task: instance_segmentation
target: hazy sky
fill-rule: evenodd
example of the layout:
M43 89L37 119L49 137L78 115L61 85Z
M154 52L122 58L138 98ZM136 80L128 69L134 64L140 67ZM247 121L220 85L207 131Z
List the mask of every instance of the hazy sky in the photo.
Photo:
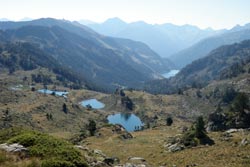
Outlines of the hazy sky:
M35 18L50 17L61 19L75 20L86 19L101 22L107 19L107 18L118 17L127 22L131 22L141 20L143 20L148 23L171 23L179 25L188 24L196 25L202 28L211 27L216 29L223 28L230 28L235 25L238 24L242 25L250 22L250 0L0 0L0 18L8 18L14 20L18 20L25 17Z

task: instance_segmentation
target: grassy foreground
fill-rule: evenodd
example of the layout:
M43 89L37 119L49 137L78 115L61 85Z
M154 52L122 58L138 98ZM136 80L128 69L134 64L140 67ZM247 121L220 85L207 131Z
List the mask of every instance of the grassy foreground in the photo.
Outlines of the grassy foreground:
M100 132L102 135L99 137L93 137L89 138L84 142L92 149L100 149L109 156L114 156L118 157L121 161L121 163L129 162L129 157L143 157L146 161L148 165L153 167L162 166L171 166L176 165L178 167L195 165L203 167L249 167L250 161L250 155L249 157L250 149L250 145L241 146L240 143L245 138L250 139L250 132L241 132L233 133L227 142L223 140L223 132L213 132L208 134L215 142L215 144L211 146L200 146L183 150L182 151L173 153L168 151L164 146L166 143L168 137L175 136L180 131L177 126L169 127L159 127L139 132L131 133L135 138L128 140L121 140L117 134L112 134L108 128L103 128Z
M29 149L28 150L28 153L21 156L13 154L9 155L4 152L0 152L0 166L6 167L9 166L27 166L31 167L35 166L48 167L63 167L61 166L70 167L86 167L87 165L82 157L81 152L78 150L70 143L61 139L56 138L49 135L38 132L11 128L6 130L1 130L0 135L0 143L18 143Z

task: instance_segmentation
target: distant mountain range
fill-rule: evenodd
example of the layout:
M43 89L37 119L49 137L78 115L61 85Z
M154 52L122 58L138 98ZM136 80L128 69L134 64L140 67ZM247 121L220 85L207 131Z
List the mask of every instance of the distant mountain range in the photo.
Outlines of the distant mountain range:
M86 77L90 80L109 90L115 88L117 85L131 87L137 87L141 85L146 81L158 78L161 78L160 74L169 70L169 62L164 60L146 45L140 42L136 42L128 39L113 38L101 35L95 32L89 28L78 23L65 20L59 20L48 18L30 21L16 22L0 22L0 30L2 30L0 38L5 39L11 42L28 42L36 46L44 52L52 57L62 65Z
M211 51L216 48L223 45L231 44L245 40L250 38L250 23L243 26L237 25L229 30L224 29L216 31L210 28L205 29L201 29L195 26L189 25L178 26L173 24L168 23L164 24L155 24L155 25L144 23L146 22L140 21L131 23L127 23L118 18L107 19L104 23L85 23L90 27L96 31L103 34L116 37L128 38L134 40L144 42L161 56L169 59L175 64L177 68L182 68L193 61L203 57L207 55Z
M127 38L130 39L143 42L145 43L162 57L168 57L182 50L191 46L197 42L203 39L223 32L223 30L219 31L215 31L210 28L204 30L199 28L195 26L189 25L178 26L173 24L168 23L164 24L156 24L154 25L146 23L142 21L135 22L131 23L127 23L118 18L112 18L100 24L96 23L82 22L94 30L102 34L115 37Z
M190 47L184 50L183 50L176 54L169 57L170 59L177 67L182 68L184 67L193 61L206 56L209 52L218 47L224 45L232 44L238 42L240 42L244 40L250 39L250 24L248 24L244 26L237 26L232 29L225 32L219 35L211 37L204 39Z
M240 43L234 43L236 44L222 46L212 51L205 57L194 61L190 64L183 68L175 77L168 79L158 80L152 81L147 84L146 85L145 89L153 93L175 93L181 90L186 89L192 87L196 88L200 88L205 86L215 80L219 80L232 78L237 76L243 73L250 73L250 40L247 40Z

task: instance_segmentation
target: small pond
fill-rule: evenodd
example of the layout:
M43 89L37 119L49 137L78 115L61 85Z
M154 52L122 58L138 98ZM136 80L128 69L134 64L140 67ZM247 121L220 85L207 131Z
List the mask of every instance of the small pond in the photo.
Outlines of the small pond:
M114 124L119 124L123 126L127 131L132 132L130 131L135 131L135 128L140 129L142 128L140 127L144 125L140 119L140 118L133 114L129 113L118 113L120 114L109 115L107 119L108 119L109 123Z
M175 76L179 71L180 70L172 70L167 73L162 74L163 77L168 78Z
M104 104L96 99L87 99L89 100L84 100L81 102L80 103L82 106L87 107L89 104L92 108L96 109L100 109L105 107L105 104Z
M54 92L56 96L62 96L66 98L67 98L67 96L68 92L64 91L57 91L45 89L41 89L37 91L40 93L48 94L52 94Z

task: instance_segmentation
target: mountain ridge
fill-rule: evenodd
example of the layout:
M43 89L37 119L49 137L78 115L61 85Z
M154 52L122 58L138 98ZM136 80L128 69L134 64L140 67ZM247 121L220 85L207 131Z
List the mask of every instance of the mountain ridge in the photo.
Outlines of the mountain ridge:
M89 28L78 23L66 21L67 20L57 20L50 18L47 19L42 19L25 22L0 22L0 27L5 33L5 37L13 41L18 40L22 40L37 44L41 48L51 55L61 63L69 67L78 73L82 73L91 80L103 85L109 89L115 85L119 85L131 87L140 85L145 81L156 78L161 78L160 73L165 72L169 70L168 63L143 43L125 39L113 38L101 35L95 32Z
M218 32L210 29L201 29L196 26L189 25L185 25L179 26L169 23L161 24L149 24L143 21L139 21L130 23L127 23L118 18L111 18L102 23L88 24L86 25L90 27L96 31L103 34L115 37L129 38L130 39L143 42L150 46L154 50L162 57L167 57L181 50L190 46L201 39L202 39Z
M193 61L206 56L209 52L216 48L221 46L224 45L232 44L236 42L240 42L244 40L250 39L250 28L246 27L236 31L232 29L233 30L230 30L225 33L215 36L204 39L198 42L192 46L179 52L180 53L175 54L168 58L177 66L177 67L182 68L186 65L187 65Z
M206 56L194 61L190 64L186 66L175 76L169 79L158 80L152 81L145 85L147 86L144 88L150 92L159 93L175 93L191 88L201 88L216 80L221 80L235 77L243 73L246 73L250 71L250 40L246 40L239 43L235 43L230 45L225 45L217 48L212 51Z

